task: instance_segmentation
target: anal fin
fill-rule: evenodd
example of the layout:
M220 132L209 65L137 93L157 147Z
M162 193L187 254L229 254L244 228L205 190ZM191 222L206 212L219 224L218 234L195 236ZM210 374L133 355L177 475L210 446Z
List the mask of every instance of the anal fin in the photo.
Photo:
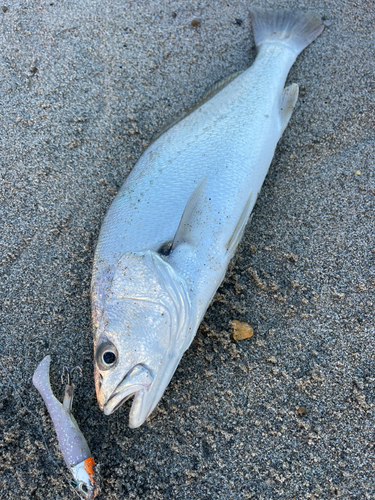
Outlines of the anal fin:
M280 105L280 118L281 122L282 132L284 131L290 119L295 105L298 98L299 88L298 84L294 83L284 89L281 96Z

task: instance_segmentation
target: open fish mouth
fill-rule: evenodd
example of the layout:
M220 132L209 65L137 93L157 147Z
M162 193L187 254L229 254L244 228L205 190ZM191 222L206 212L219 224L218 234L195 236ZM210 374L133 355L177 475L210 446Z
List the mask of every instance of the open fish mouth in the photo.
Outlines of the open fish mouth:
M131 414L135 412L133 411L143 405L140 404L145 394L149 389L153 381L153 377L148 369L141 365L137 365L129 371L118 385L104 406L103 409L105 415L110 415L129 399L134 396L134 400L131 411Z

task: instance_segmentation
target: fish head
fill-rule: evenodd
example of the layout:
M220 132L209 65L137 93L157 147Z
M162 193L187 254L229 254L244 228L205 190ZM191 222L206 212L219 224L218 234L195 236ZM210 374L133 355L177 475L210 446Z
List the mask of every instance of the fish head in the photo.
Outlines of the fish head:
M99 405L106 415L110 415L128 399L134 396L129 418L129 427L134 428L139 427L155 408L170 380L184 352L192 340L190 324L192 316L191 305L186 285L169 264L157 253L148 251L139 253L127 252L119 259L100 314L98 316L98 325L94 345L95 384Z

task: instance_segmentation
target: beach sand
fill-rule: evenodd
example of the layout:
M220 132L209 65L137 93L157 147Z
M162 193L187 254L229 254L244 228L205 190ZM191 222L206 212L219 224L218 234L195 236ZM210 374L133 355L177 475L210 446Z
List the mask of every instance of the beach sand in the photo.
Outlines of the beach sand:
M99 409L95 398L89 290L94 250L103 217L124 179L161 126L198 101L214 83L252 64L255 53L247 1L99 0L4 1L0 8L0 157L1 179L0 223L1 301L0 348L0 499L74 499L49 415L30 378L44 355L52 354L51 382L56 395L62 395L60 376L64 367L81 366L82 378L78 377L74 413L98 463L103 481L102 499L276 500L375 499L375 389L374 254L375 156L374 109L375 12L373 2L325 1L321 0L254 3L262 8L310 8L323 18L326 30L299 57L287 80L300 84L300 96L290 122L280 142L244 238L211 307L156 410L142 427L133 431L127 427L130 401L108 418ZM245 321L254 328L254 335L245 341L233 341L231 320Z

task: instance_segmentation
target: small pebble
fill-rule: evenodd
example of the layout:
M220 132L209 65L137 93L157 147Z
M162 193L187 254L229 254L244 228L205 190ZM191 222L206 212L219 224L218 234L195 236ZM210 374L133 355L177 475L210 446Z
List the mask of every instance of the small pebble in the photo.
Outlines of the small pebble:
M254 330L248 323L235 320L230 323L233 329L233 339L237 341L242 340L249 338L251 338L254 334Z
M243 22L243 20L241 19L236 19L235 22L238 26L241 26Z
M305 415L307 413L307 409L306 406L300 406L297 411L299 415Z
M355 172L357 176L361 176L361 172L362 171L358 170Z
M199 26L201 23L201 19L199 18L195 18L191 21L191 25L194 26Z
M2 9L5 14L8 10L9 10L7 6L2 6Z

